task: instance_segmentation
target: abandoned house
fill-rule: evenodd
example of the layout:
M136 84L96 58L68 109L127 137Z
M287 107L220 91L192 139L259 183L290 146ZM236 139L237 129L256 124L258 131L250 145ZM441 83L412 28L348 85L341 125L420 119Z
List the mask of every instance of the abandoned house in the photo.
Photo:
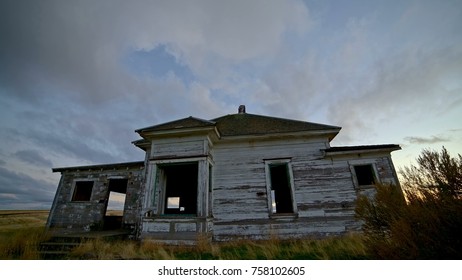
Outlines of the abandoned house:
M61 172L61 177L46 227L70 232L95 231L119 228L127 230L136 239L170 242L193 242L201 235L215 241L244 238L248 239L287 238L341 234L360 229L360 222L354 218L355 202L359 194L373 193L375 183L399 184L390 153L401 148L394 144L378 145L330 147L330 142L341 131L340 127L245 113L245 106L240 106L238 112L209 120L190 117L135 130L142 138L132 143L146 153L144 161L87 166L54 168L52 172ZM107 215L109 195L113 193L123 194L125 200L122 214L118 216Z

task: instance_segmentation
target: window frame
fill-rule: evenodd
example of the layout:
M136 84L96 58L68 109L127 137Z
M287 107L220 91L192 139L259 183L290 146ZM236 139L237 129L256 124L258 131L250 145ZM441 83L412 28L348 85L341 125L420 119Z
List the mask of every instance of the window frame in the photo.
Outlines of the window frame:
M93 193L95 184L95 180L94 179L88 180L90 179L75 179L72 186L70 196L70 202L80 203L84 202L91 202L92 196L93 198ZM78 184L82 182L87 182L85 183L92 182L90 194L88 198L88 200L77 200L75 199L76 193L79 187Z
M372 187L376 184L380 184L381 183L380 178L378 175L379 174L376 166L375 162L367 161L360 161L358 162L350 162L350 169L353 179L354 187L357 189L363 189ZM372 175L374 182L374 184L365 184L361 185L359 184L358 175L356 171L356 167L359 166L367 166L368 164L371 168Z
M180 161L178 162L163 163L157 165L158 179L157 184L161 193L159 197L158 205L159 205L158 209L161 216L198 216L199 210L198 200L199 190L199 174L200 176L199 167L199 161ZM167 189L168 185L167 181L169 176L167 175L166 168L170 168L173 166L180 166L182 165L196 165L197 171L197 175L196 188L195 192L196 192L195 200L196 206L194 213L181 213L181 198L184 196L167 196L168 191ZM179 197L179 203L178 208L168 208L168 198L176 198ZM167 213L170 212L174 212L173 209L178 209L178 213Z
M294 216L298 215L298 211L295 196L295 187L291 159L272 159L268 160L265 160L265 170L266 182L267 198L268 212L270 217L285 216ZM285 212L281 213L273 212L272 184L271 181L271 166L285 165L287 170L288 182L290 193L290 197L291 201L290 202L292 206L292 212Z

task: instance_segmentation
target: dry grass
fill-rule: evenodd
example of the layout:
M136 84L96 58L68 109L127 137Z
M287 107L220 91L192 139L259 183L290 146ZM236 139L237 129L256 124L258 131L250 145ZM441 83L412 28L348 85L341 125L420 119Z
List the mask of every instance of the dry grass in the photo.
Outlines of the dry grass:
M37 228L44 227L46 223L48 217L49 211L43 210L26 210L22 211L12 210L0 210L0 234L3 233L25 228Z
M0 235L0 259L2 260L15 259L28 260L41 259L38 250L39 244L43 241L47 240L49 237L44 228L45 227L37 227L25 228L26 227L16 230L7 232L3 232Z
M159 244L151 241L146 241L141 243L132 241L115 241L91 240L83 244L72 252L71 259L129 259L190 260L213 259L225 260L260 259L271 259L275 260L286 259L321 259L325 260L334 259L367 259L366 249L361 235L348 235L348 236L325 238L327 239L305 239L286 241L275 239L263 241L234 241L223 243L211 243L204 240L198 240L197 246L171 246Z
M48 238L48 237L44 229L48 215L48 211L41 211L35 210L28 211L4 210L0 210L0 259L39 259L40 257L37 250L39 243Z

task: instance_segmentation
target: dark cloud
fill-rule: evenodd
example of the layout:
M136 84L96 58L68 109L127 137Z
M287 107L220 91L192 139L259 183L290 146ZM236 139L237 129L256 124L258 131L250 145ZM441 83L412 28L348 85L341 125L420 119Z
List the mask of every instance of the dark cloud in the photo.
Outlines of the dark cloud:
M13 155L20 159L22 161L31 164L46 167L50 167L52 166L52 162L41 155L38 151L34 150L22 150L14 153Z
M117 150L113 142L109 139L101 139L97 136L83 133L79 133L79 131L69 129L66 131L52 132L40 131L28 131L25 135L30 137L30 141L53 154L70 157L82 162L102 163L106 163L123 161L125 159L117 157L123 152ZM129 142L118 148L121 150L128 150L131 144ZM65 135L58 135L61 132Z
M429 137L405 137L404 140L412 144L434 144L448 142L450 141L450 138L443 137L439 136L433 136Z
M29 99L52 94L65 94L86 105L106 103L108 99L123 98L136 98L138 102L149 102L159 109L170 102L180 99L185 90L164 90L160 92L152 84L152 79L138 79L122 68L125 54L138 50L149 51L162 44L170 45L178 61L206 80L219 78L217 69L223 77L229 74L226 70L230 63L276 52L283 42L282 34L287 31L301 34L309 23L308 11L302 2L233 1L229 3L220 3L208 0L191 2L177 1L100 1L96 4L91 1L77 1L69 3L55 0L31 1L6 1L0 1L0 41L0 87L8 88L8 92ZM178 112L185 108L174 106Z
M22 209L37 208L45 209L49 209L53 200L55 191L57 186L42 180L36 179L22 173L17 172L13 172L2 167L0 167L0 208L5 209L21 209L16 206L22 206Z

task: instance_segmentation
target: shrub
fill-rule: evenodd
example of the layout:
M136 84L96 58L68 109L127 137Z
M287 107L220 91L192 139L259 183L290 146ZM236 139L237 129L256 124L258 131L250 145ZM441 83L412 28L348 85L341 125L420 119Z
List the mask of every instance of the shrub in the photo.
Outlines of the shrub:
M356 209L357 216L364 220L365 243L368 251L374 258L387 259L462 259L462 201L459 197L460 188L460 178L462 178L462 162L460 154L458 160L451 158L445 149L441 153L425 150L416 162L420 165L402 169L404 191L398 186L393 186L378 185L375 197L371 200L364 197L359 197Z

